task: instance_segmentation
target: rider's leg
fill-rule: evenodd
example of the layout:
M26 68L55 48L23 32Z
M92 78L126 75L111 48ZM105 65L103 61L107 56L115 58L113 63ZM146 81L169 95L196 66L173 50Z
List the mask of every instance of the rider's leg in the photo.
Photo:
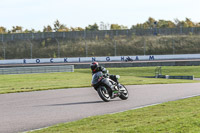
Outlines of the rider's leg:
M112 90L111 98L113 98L117 95L115 91L119 92L117 91L119 90L117 86L113 84L106 78L101 81Z
M101 81L113 91L118 90L118 87L117 89L116 85L113 84L106 78Z
M109 78L116 82L118 84L119 83L117 78L116 75L110 75Z
M119 84L118 79L121 77L118 75L110 75L110 79L112 79L115 83L116 81L118 89L120 89L122 87L120 83Z

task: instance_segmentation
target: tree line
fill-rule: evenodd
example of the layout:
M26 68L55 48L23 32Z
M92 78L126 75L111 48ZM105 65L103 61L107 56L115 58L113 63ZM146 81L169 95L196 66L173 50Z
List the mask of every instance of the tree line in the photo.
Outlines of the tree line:
M99 25L96 23L89 25L84 28L80 27L68 27L64 24L63 24L59 22L61 21L57 20L53 23L53 27L49 25L45 26L44 26L42 31L37 31L34 29L30 29L32 30L26 29L24 30L22 26L13 26L12 29L7 29L6 27L0 26L0 32L1 34L10 33L30 33L49 32L61 32L78 31L82 31L87 30L91 31L104 30L120 30L129 29L128 27L123 25L117 24L111 24L102 22L101 21ZM158 28L167 28L186 27L200 27L200 22L194 22L190 19L189 18L185 18L185 20L174 19L174 21L166 20L155 20L154 18L150 17L149 16L148 20L143 23L139 23L130 27L130 29L143 28L143 29Z

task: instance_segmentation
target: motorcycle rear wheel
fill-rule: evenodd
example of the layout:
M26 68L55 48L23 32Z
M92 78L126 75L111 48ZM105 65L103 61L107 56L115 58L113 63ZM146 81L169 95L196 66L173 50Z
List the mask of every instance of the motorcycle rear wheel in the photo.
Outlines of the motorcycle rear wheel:
M109 102L111 98L110 97L109 93L105 87L99 87L97 90L98 93L101 99L106 102Z

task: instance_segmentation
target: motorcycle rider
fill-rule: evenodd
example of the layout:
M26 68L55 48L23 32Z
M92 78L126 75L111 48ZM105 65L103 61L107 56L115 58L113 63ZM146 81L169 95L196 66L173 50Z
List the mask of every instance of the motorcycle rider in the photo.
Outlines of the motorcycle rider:
M99 66L98 62L92 62L90 65L92 71L92 75L100 71L104 74L106 74L104 75L108 74L108 71L106 70L107 69L102 66ZM114 83L115 81L117 85L119 85L118 78L116 75L108 75L110 79L114 81ZM111 91L119 90L117 89L119 88L114 85L108 82L106 85L110 88L113 90ZM112 97L114 97L114 93L112 93ZM94 86L93 83L92 86Z

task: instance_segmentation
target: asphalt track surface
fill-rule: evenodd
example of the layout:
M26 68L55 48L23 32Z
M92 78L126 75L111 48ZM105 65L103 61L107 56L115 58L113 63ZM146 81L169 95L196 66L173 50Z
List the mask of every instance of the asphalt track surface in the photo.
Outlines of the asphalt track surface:
M123 101L118 98L114 99L110 102L103 102L100 98L96 92L92 87L86 88L81 88L65 89L55 90L41 91L20 93L4 94L0 94L0 133L13 133L27 131L41 128L53 125L55 124L73 121L92 116L105 114L119 112L127 110L134 109L146 106L180 99L189 97L194 96L200 95L200 83L187 83L183 84L167 84L145 85L133 85L127 86L129 93L129 99L124 101Z

